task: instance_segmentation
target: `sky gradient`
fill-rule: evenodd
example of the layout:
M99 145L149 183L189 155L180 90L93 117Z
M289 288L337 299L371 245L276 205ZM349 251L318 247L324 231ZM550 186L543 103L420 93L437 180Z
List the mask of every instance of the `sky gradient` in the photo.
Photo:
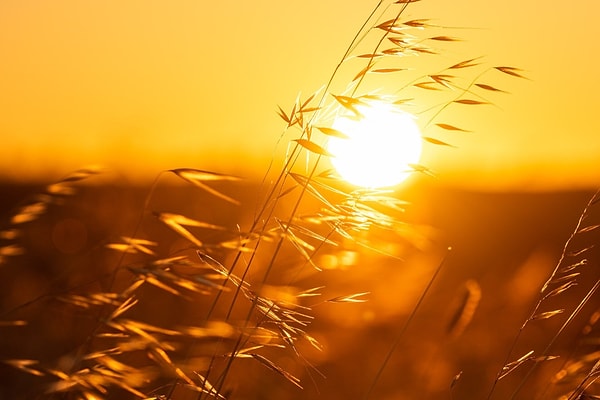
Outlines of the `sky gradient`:
M104 164L131 179L151 179L163 169L188 167L246 174L266 168L284 125L276 114L277 106L290 109L298 93L309 94L325 84L350 41L377 1L348 2L339 0L225 2L134 0L126 1L4 0L0 4L0 131L0 177L16 180L54 179L86 164ZM407 7L406 18L428 18L439 25L475 28L450 30L447 34L465 39L444 56L451 62L481 56L491 65L508 65L522 68L530 80L512 80L504 86L511 94L493 97L496 105L464 115L464 125L475 132L448 139L458 148L426 151L424 162L446 181L464 186L491 189L540 189L593 188L600 185L600 125L597 110L600 87L600 56L596 50L600 27L596 20L599 6L593 1L576 0L563 7L531 0L496 2L425 0Z

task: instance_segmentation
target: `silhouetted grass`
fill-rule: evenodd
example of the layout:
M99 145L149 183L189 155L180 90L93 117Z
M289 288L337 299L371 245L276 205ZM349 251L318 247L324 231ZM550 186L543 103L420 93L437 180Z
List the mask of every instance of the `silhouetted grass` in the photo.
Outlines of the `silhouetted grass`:
M597 373L594 327L598 315L591 309L599 280L592 267L596 256L592 247L598 225L593 222L598 195L588 203L554 271L535 297L538 301L519 329L509 332L518 312L535 294L517 282L499 282L492 295L505 297L504 310L484 305L487 285L474 277L460 278L447 265L455 251L432 247L432 228L410 218L411 204L393 190L356 188L344 182L328 165L327 137L345 135L330 126L337 115L360 118L362 109L382 103L418 116L427 145L452 146L444 135L469 133L468 122L457 124L451 116L457 107L484 107L504 91L499 85L505 78L524 78L521 69L504 65L490 66L480 57L451 61L439 57L446 46L458 41L446 28L424 19L404 19L404 10L415 1L378 2L322 89L278 110L285 129L281 141L285 155L275 159L259 185L248 185L239 177L192 167L161 172L134 216L113 214L120 207L98 208L87 226L76 216L51 220L61 207L78 213L79 184L100 172L96 169L82 169L47 187L13 208L0 235L0 264L14 284L4 300L0 327L8 343L19 344L2 357L4 365L32 377L18 395L27 398L66 398L87 399L136 397L153 399L270 398L317 397L324 369L335 375L336 367L345 372L336 382L362 381L357 390L339 387L340 398L464 398L470 395L504 398L591 398ZM585 340L569 354L554 353L555 346L571 328L580 329ZM336 353L351 345L358 334L365 358L359 360ZM467 370L469 357L485 360L484 371ZM425 165L408 165L411 173L433 174ZM94 227L107 227L111 235L99 238ZM505 328L499 342L487 329ZM45 282L27 277L36 267ZM255 199L247 194L257 186L261 188ZM367 308L369 297L375 300L377 309ZM473 375L490 381L475 384ZM588 322L579 327L584 313ZM481 259L482 269L491 260ZM273 384L275 376L285 385ZM183 183L190 188L171 187Z

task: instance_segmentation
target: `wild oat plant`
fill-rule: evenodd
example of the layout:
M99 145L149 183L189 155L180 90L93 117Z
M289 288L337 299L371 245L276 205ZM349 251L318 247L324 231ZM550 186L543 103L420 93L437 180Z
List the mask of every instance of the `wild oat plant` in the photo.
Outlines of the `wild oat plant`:
M338 114L361 119L361 110L380 103L418 115L426 146L451 146L452 137L469 131L468 123L456 124L456 110L483 107L505 91L499 88L506 79L523 78L520 68L488 65L481 57L450 61L443 51L460 40L447 33L453 30L424 19L404 18L406 8L416 1L402 0L391 3L379 2L359 30L324 86L313 94L299 97L292 106L278 108L284 129L280 139L282 158L275 157L260 186L257 207L247 193L252 187L238 177L192 168L173 169L160 174L135 220L121 215L85 215L99 226L110 227L110 236L89 238L102 246L92 246L82 259L59 259L58 266L44 259L43 251L32 253L33 244L48 239L44 227L61 208L79 210L74 199L93 189L83 184L101 171L94 169L80 170L23 201L8 217L0 234L0 266L14 291L7 295L0 316L0 334L7 346L2 356L6 378L16 383L3 393L12 398L58 398L91 400L109 398L176 399L272 399L316 397L327 379L321 372L326 346L311 332L320 323L318 311L326 308L344 314L369 298L368 292L354 290L343 277L345 267L365 253L391 269L403 264L401 251L389 243L405 243L417 247L421 238L418 227L402 219L407 204L393 190L357 188L346 183L330 168L327 137L346 137L331 125ZM599 197L595 196L585 209L554 272L540 290L539 300L520 329L515 329L515 339L504 360L488 360L491 368L499 367L495 381L489 382L487 398L536 398L597 399L595 381L599 372L594 325L600 314L587 309L600 283L598 276L588 277L592 268L590 234L599 226L588 222ZM339 386L340 398L410 398L401 389L378 393L379 378L390 367L399 378L405 373L391 364L395 353L409 354L417 342L404 340L405 333L420 311L444 265L442 260L422 285L409 310L387 341L372 344L376 361L354 366L363 382L350 396ZM585 339L571 354L561 356L561 367L539 377L544 364L556 358L553 345L584 310L590 316L581 333ZM412 385L421 388L419 398L471 398L469 388L458 390L469 374L450 370L443 393L433 390L426 372ZM477 307L481 293L477 281L465 282L466 296L447 332L454 337L461 336ZM527 331L541 320L562 319L547 340L526 341ZM45 269L47 287L28 288L26 260ZM179 188L175 208L165 180L188 184L190 189ZM575 303L560 298L589 282ZM426 166L413 164L409 172L433 174ZM76 233L63 244L68 247L78 240ZM422 363L418 354L411 363Z

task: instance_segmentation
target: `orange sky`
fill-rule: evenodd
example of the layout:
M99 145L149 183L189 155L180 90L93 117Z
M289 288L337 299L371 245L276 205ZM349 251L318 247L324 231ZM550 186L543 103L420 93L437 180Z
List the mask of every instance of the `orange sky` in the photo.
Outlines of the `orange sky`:
M311 93L325 83L355 32L378 1L351 2L339 0L206 2L195 0L86 0L3 0L0 4L0 175L14 179L54 179L86 164L104 164L131 177L153 177L163 169L183 167L239 172L265 168L283 127L275 112L278 104L289 109L298 93ZM477 132L447 139L459 147L425 152L425 163L447 181L473 187L499 189L595 187L600 185L600 118L596 117L600 87L600 56L597 50L600 27L596 20L600 6L590 0L574 0L563 6L531 0L495 2L464 0L424 0L408 7L407 18L430 18L443 25L481 28L448 31L448 35L465 38L444 56L451 62L483 55L490 64L523 67L531 80L510 80L504 85L512 94L493 98L498 106L465 114L463 125Z

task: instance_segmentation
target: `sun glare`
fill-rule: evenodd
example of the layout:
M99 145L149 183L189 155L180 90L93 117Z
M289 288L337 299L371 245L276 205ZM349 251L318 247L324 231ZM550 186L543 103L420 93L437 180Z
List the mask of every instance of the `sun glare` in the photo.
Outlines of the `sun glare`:
M355 185L370 188L376 188L394 186L407 178L411 169L409 164L418 164L421 155L422 141L420 132L412 115L386 104L375 103L364 106L356 107L361 115L357 117L348 115L338 117L333 124L332 128L344 134L345 138L333 137L329 139L328 150L333 155L331 162L342 178Z

